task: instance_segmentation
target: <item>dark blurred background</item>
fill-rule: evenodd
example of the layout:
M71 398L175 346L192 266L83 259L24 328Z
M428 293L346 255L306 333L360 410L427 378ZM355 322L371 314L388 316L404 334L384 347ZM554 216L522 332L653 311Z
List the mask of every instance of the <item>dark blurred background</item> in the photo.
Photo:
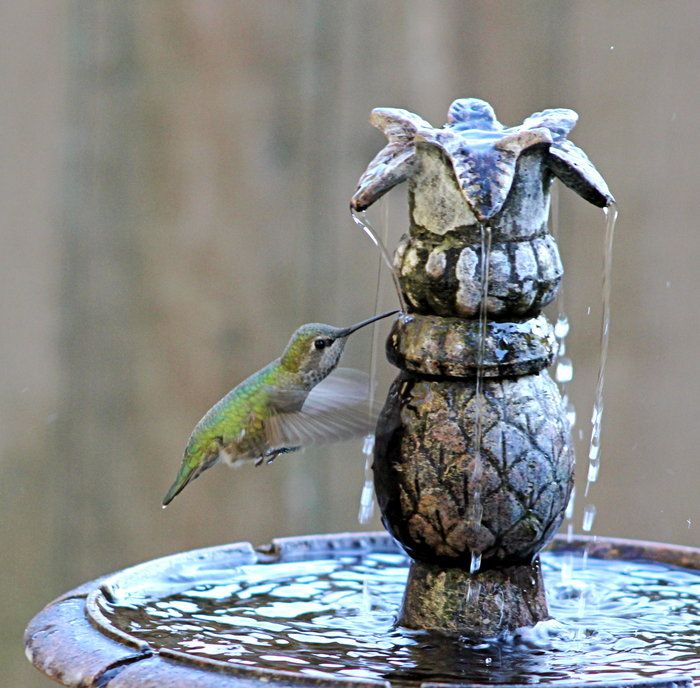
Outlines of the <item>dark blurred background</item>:
M440 125L453 98L473 95L489 100L508 125L544 107L572 107L582 117L572 136L604 174L620 205L613 280L613 312L600 480L589 498L599 507L593 533L700 544L698 387L700 375L697 179L700 41L700 13L697 2L593 1L216 1L9 0L0 4L1 259L0 516L3 588L0 663L3 686L46 686L22 655L21 632L31 616L59 593L99 574L173 551L244 539L260 544L278 535L355 529L364 462L358 441L279 460L271 467L211 471L162 512L159 501L176 473L187 436L202 413L229 388L279 354L296 325L313 319L343 325L372 314L376 252L348 217L347 204L361 171L385 141L366 121L372 106L403 106ZM584 478L590 412L598 360L602 234L601 213L563 189L558 220L567 275L565 305L572 323L569 350L575 360L579 479ZM403 191L396 190L387 205L392 246L406 226ZM349 344L345 364L368 367L371 337L367 331ZM394 373L380 352L381 395ZM381 306L396 305L385 274ZM583 503L579 489L575 526L580 531Z

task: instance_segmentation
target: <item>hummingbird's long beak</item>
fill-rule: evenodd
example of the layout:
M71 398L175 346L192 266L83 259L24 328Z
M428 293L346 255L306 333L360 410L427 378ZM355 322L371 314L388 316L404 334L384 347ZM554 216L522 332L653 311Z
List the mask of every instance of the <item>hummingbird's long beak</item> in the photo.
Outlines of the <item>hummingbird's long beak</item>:
M392 310L360 322L345 329L340 332L339 337L346 337L358 330L374 322L379 320L391 316L401 311L398 310Z

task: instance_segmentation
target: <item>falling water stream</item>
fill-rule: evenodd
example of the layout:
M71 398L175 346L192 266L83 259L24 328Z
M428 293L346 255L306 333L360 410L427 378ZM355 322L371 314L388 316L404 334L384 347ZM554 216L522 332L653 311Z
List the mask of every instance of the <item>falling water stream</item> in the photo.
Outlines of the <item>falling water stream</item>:
M488 316L489 263L491 250L491 228L481 222L480 227L481 255L480 279L481 295L479 313L479 339L475 385L474 444L474 464L469 487L467 521L477 529L482 520L481 483L483 475L483 464L481 454L483 416L485 401L483 390L483 368ZM600 467L600 443L603 409L603 395L609 343L611 273L614 230L618 214L617 206L613 203L604 209L605 221L602 287L602 305L599 367L592 412L588 470L585 497L589 495L591 485L597 480ZM560 385L569 423L573 427L576 420L576 410L565 387L573 379L573 364L566 350L566 339L570 330L569 320L564 309L562 290L557 302L558 312L554 330L558 345L555 378ZM353 220L370 237L390 271L402 311L406 312L405 303L394 267L386 247L388 224L386 217L383 242L364 214L351 210ZM373 499L371 461L374 445L374 437L370 434L364 439L365 475L358 518L361 523L369 522L373 512ZM585 532L591 532L597 511L593 502L584 506L582 528ZM573 535L573 522L575 495L573 490L565 515L567 522L566 529L569 536ZM556 237L558 230L558 192L554 187L551 226L552 234ZM474 550L471 555L470 573L478 572L481 564L481 552ZM380 261L375 296L375 312L378 312L381 275ZM370 376L372 380L376 369L376 347L373 339ZM571 562L563 568L563 576L570 576Z
M358 522L364 525L373 518L375 501L372 465L375 441L375 434L371 432L364 437L362 450L364 458L364 478L358 514ZM359 223L357 217L353 212L353 219L370 237L378 250L378 257L374 304L374 314L378 315L380 311L382 263L388 256L386 248L389 229L388 205L384 200L383 235L381 242L364 218ZM370 362L369 371L370 387L368 397L368 413L371 422L374 416L375 398L375 384L378 353L378 335L379 331L375 323L372 327L372 338L370 348ZM403 304L394 269L391 264L392 275L403 309Z
M395 627L394 622L404 590L409 562L405 555L380 553L246 566L213 572L185 592L150 596L144 587L120 588L112 603L101 597L98 606L113 626L149 644L152 649L168 648L199 657L215 659L240 666L290 671L300 675L328 680L342 678L389 680L395 685L414 686L425 680L482 684L597 681L605 682L684 674L700 677L700 572L654 562L590 559L588 568L575 571L567 582L560 578L565 556L560 552L544 552L542 562L552 620L514 636L476 640L453 638Z
M584 496L588 498L592 484L597 481L600 468L600 443L603 413L603 396L609 344L611 282L614 231L618 214L617 205L613 202L603 210L605 219L602 280L601 295L602 306L600 340L600 354L597 381L595 391L591 421L592 425L590 439L588 457L589 461L586 485ZM597 512L597 506L589 500L584 506L582 522L582 530L586 533L592 532ZM588 557L589 553L588 548L583 552L582 565L584 569L588 564ZM580 604L585 607L586 601L582 596Z
M573 363L567 353L567 338L571 329L565 305L565 283L561 281L555 304L557 316L554 326L554 333L557 344L555 359L554 377L559 385L562 400L571 432L576 424L576 409L568 389L569 384L573 378ZM550 232L557 242L559 238L559 184L553 180L550 192L550 209L549 218ZM565 512L564 527L568 542L573 541L576 491L576 486L573 486ZM569 552L565 555L561 570L561 577L563 582L569 581L572 576L574 565L574 552Z
M609 343L610 313L611 279L614 230L618 215L617 205L613 203L604 209L605 221L603 267L602 280L602 304L600 346L600 359L591 421L592 425L589 452L589 465L585 495L588 496L591 484L597 481L600 467L600 441L603 411L603 395Z
M351 208L351 215L353 220L367 235L375 245L380 253L391 274L396 291L402 313L406 313L406 306L397 275L395 270L389 253L384 243L380 238L369 222L364 211L361 213Z
M484 223L480 223L481 258L480 281L479 340L476 361L476 369L474 401L475 405L474 424L474 466L470 477L467 520L472 527L477 529L481 524L483 512L483 506L481 498L481 482L483 477L482 442L483 419L485 408L485 399L483 387L484 375L483 364L484 360L487 330L488 310L489 268L491 250L492 234L491 227ZM474 574L480 569L482 552L473 549L471 553L470 573ZM479 594L470 588L471 603L476 600L472 599Z

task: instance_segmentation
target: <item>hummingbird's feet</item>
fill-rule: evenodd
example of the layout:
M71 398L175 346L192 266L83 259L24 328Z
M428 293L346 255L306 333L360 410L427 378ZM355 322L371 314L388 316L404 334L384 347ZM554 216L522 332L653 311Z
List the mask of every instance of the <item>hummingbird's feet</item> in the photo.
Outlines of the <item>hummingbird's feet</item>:
M302 447L290 447L286 448L271 449L267 451L262 455L255 460L254 464L256 467L261 465L264 463L268 464L268 465L272 463L278 455L283 454L291 453L299 450Z

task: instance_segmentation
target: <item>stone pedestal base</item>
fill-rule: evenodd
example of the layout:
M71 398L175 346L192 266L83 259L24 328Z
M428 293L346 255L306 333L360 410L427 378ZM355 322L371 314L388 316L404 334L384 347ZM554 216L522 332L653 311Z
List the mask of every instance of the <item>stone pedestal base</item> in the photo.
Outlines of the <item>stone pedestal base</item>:
M532 626L549 617L540 566L538 558L533 564L522 564L499 569L490 569L470 575L468 571L457 568L445 568L417 561L412 562L398 623L406 628L426 629L444 633L478 637L490 637L525 626Z

